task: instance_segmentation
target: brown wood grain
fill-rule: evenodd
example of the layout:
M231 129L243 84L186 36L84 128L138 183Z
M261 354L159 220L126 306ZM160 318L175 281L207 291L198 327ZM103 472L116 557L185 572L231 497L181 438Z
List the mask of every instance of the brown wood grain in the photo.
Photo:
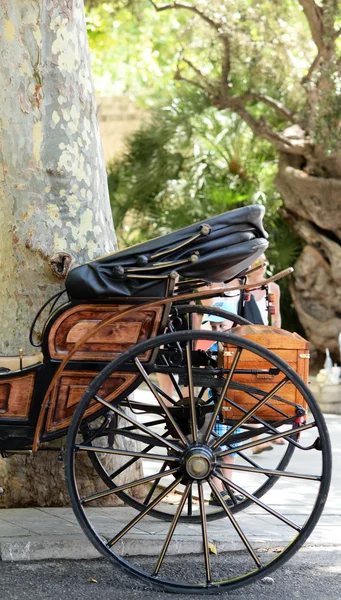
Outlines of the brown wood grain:
M76 408L84 393L98 373L94 372L74 371L76 372L64 372L53 389L51 395L46 424L44 432L51 433L69 426L72 417ZM134 382L138 375L133 373L116 373L112 377L108 378L100 389L98 393L102 398L109 402L117 397ZM103 408L100 403L92 402L85 414L86 417L95 413Z
M303 338L297 334L276 328L260 325L239 326L234 329L233 333L257 343L268 349L281 358L298 373L298 374L307 384L309 372L309 343ZM296 405L301 406L306 409L306 403L297 388L290 382L284 385L278 392L278 396L295 404L293 405L274 399L269 399L269 404L281 410L289 417L296 416ZM284 377L282 371L278 374L261 373L241 374L237 373L233 376L233 381L254 387L269 393ZM247 369L256 371L263 370L268 370L275 365L247 350L243 350L236 369ZM227 396L232 400L248 411L256 405L257 401L244 391L229 389ZM254 415L265 420L277 421L286 418L266 404L257 411ZM230 369L237 349L234 345L224 345L224 354L223 363L225 369ZM239 419L244 413L225 401L223 405L223 414L226 419ZM259 396L260 401L263 396Z
M18 377L1 378L0 383L0 418L19 417L24 418L28 417L34 386L36 375L35 371L32 373Z
M111 360L134 345L147 339L157 334L164 310L162 306L145 310L137 307L134 312L117 320L111 324L106 325L89 337L89 332L108 317L117 315L125 309L129 308L129 305L79 305L64 312L52 326L49 334L48 347L51 358L62 360L84 336L86 340L73 356L73 360L85 359L90 360Z

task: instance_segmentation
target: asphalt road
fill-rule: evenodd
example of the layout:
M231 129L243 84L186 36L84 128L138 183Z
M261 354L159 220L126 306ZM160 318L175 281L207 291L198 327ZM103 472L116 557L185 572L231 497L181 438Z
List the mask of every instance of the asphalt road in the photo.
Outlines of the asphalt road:
M2 600L66 600L131 600L143 598L147 600L193 600L203 596L194 593L189 595L166 593L151 589L137 580L132 578L103 560L90 561L53 561L18 563L0 563L1 583L0 592ZM247 600L341 600L341 546L327 548L314 547L301 549L291 560L268 576L265 581L259 581L253 584L219 596ZM191 571L193 567L193 559L188 556L181 558L181 564ZM178 557L174 557L174 568L177 568Z

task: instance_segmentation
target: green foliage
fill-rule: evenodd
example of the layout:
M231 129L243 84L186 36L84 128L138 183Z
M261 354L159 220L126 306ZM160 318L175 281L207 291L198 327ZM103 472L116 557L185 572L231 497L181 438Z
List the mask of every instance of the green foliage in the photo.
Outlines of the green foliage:
M155 112L148 124L130 138L126 154L109 166L109 187L114 219L120 247L128 246L174 230L192 223L234 208L251 203L263 203L266 208L265 226L270 234L268 255L271 267L270 272L277 272L294 264L302 249L302 245L280 216L281 199L272 184L277 162L271 147L256 139L245 124L235 116L219 114L211 108L206 108L199 94L180 102L173 102L170 106ZM281 281L282 296L281 310L284 327L302 332L290 297L288 276Z
M190 80L196 79L195 73L189 64L181 60L183 56L200 69L204 79L214 84L220 78L222 47L215 30L194 12L182 9L156 12L149 0L108 0L104 2L88 0L86 14L89 40L97 89L101 92L130 93L138 96L139 101L153 102L179 88L179 84L173 80L178 65L182 74ZM187 0L186 4L202 11L214 20L222 23L231 40L231 70L229 84L232 96L252 89L264 93L282 101L295 110L303 104L300 82L314 56L314 48L311 44L309 30L302 11L298 10L297 0L283 0L277 3L270 0L255 3L250 0ZM156 0L155 5L168 4L160 0Z
M257 2L250 0L188 0L182 4L192 9L178 8L157 12L149 0L86 0L86 13L89 38L97 91L104 94L129 93L142 105L152 106L166 100L169 95L178 96L190 83L201 86L210 102L221 84L223 46L221 36L222 31L229 37L229 55L230 67L226 82L231 97L238 97L249 91L267 96L283 104L302 121L313 142L319 145L326 154L337 151L340 143L339 111L340 97L340 63L341 41L337 38L335 51L317 67L308 82L304 79L316 55L316 49L304 10L298 0L264 0ZM325 26L329 25L329 38L324 41L333 45L336 32L341 22L340 2L323 2L321 13ZM276 111L260 101L248 103L248 110L258 120L261 116L275 130L283 130L288 123L278 118ZM168 0L155 0L155 6L174 5ZM220 24L218 28L210 25L210 21ZM206 20L199 15L200 11L206 16ZM187 83L179 82L182 77Z
M261 202L269 205L268 215L269 221L277 212L281 201L271 185L276 166L274 154L270 146L254 138L248 127L238 117L219 113L206 106L202 96L196 92L180 101L175 99L169 106L155 112L148 124L129 139L127 152L122 158L109 165L108 176L113 215L121 245L129 245L167 232L247 203Z
M167 19L162 19L147 0L136 2L132 0L117 0L104 2L86 2L86 19L88 36L92 59L92 66L97 94L116 95L128 93L142 105L149 105L156 101L160 102L162 96L177 87L173 78L178 54L173 49L178 46L179 28L185 18L171 13Z

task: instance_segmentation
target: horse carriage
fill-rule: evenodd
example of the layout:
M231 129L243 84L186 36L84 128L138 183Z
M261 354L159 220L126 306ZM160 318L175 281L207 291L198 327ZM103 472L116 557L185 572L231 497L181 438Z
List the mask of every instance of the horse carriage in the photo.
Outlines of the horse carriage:
M223 283L239 278L240 285L230 288L247 296L249 289L245 276L253 262L268 248L267 236L262 224L264 208L256 205L237 209L139 245L74 268L66 279L67 300L57 306L55 296L41 336L41 354L0 358L0 450L3 457L22 452L35 452L67 434L64 458L67 485L73 510L84 532L100 553L129 573L161 590L185 593L210 593L234 589L263 577L292 556L307 539L319 519L327 497L331 473L330 443L324 418L307 385L309 354L308 343L298 335L269 326L253 325L244 318L215 307L202 306L200 299L225 294ZM186 550L193 554L193 567L189 575L178 553L177 538L184 523L200 531L200 544L189 541ZM145 535L147 560L134 554L133 533L143 537L143 522L166 522L150 549ZM226 334L200 328L203 313L228 319L234 324ZM283 443L260 457L255 451L261 444L281 439ZM292 270L288 270L258 284L261 288ZM223 284L213 292L207 287L212 281ZM36 346L34 330L36 319L30 331L31 342ZM301 507L293 520L291 506ZM99 511L105 510L106 520L98 519ZM90 491L88 480L96 482Z

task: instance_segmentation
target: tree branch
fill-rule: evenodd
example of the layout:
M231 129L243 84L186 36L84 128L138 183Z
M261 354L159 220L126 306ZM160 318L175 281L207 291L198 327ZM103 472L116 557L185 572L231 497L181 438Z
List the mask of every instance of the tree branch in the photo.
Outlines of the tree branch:
M306 156L310 155L310 148L309 144L301 139L290 139L274 130L262 119L257 119L244 107L245 97L233 98L227 98L224 106L217 106L217 108L221 110L227 108L239 115L250 127L256 135L270 142L278 151L290 154L297 154Z
M323 54L326 49L326 45L323 38L325 34L323 19L322 9L316 4L314 0L298 0L302 7L306 17L312 36L313 40L316 45L318 49L319 53Z
M198 82L194 80L189 79L182 76L180 70L178 69L174 75L174 79L178 81L182 81L190 84L205 92L206 94L210 94L211 92L203 85Z
M280 102L266 95L260 94L253 92L249 91L238 98L243 103L254 100L258 102L262 102L266 104L275 110L278 115L291 122L295 124L296 120L295 115Z
M175 1L170 4L168 4L161 6L157 6L154 0L149 0L157 12L174 9L183 9L191 11L196 14L217 31L221 42L223 46L221 73L221 86L225 94L229 91L227 86L230 69L230 42L228 34L224 31L224 27L222 23L215 21L205 13L194 5L190 5L186 3ZM213 87L196 67L188 61L184 60L205 82L207 86Z
M227 86L230 69L230 42L228 34L221 34L221 39L223 46L222 66L221 73L221 83L223 90L226 86L226 90L228 89Z
M263 102L275 110L277 114L288 121L295 123L295 115L282 104L271 97L261 94L254 93L250 91L239 97L233 97L229 96L228 80L230 69L230 42L228 34L224 30L223 24L216 22L194 5L176 1L162 6L157 6L154 0L149 0L157 12L174 9L183 9L191 11L198 15L213 28L217 31L220 40L223 46L220 83L220 90L217 89L189 59L182 59L197 75L205 84L200 83L182 76L179 64L175 75L175 79L183 81L202 90L210 96L212 105L219 110L230 109L241 117L250 127L255 134L268 141L279 151L288 153L308 156L311 152L309 143L301 139L290 139L274 130L261 119L257 119L245 108L245 104L250 101ZM314 0L299 0L309 21L315 42L319 49L326 50L322 37L324 33L321 12L320 8L315 4Z
M223 27L222 23L217 22L212 19L206 14L196 7L196 6L180 2L175 1L170 4L168 4L158 7L154 1L155 0L149 0L157 12L160 12L165 10L178 9L183 9L191 11L195 13L199 16L218 32L222 31Z
M332 37L334 43L335 41L341 34L341 29L340 29L336 31L334 31L333 39Z
M207 79L200 69L193 64L190 60L185 58L186 57L182 57L181 60L189 66L204 82L207 87L207 89L212 88L210 89L214 88L213 84L207 80ZM180 69L178 65L177 74L180 74Z
M301 80L301 84L303 85L307 83L311 80L313 74L320 64L322 59L322 54L318 53L311 64L307 73Z

